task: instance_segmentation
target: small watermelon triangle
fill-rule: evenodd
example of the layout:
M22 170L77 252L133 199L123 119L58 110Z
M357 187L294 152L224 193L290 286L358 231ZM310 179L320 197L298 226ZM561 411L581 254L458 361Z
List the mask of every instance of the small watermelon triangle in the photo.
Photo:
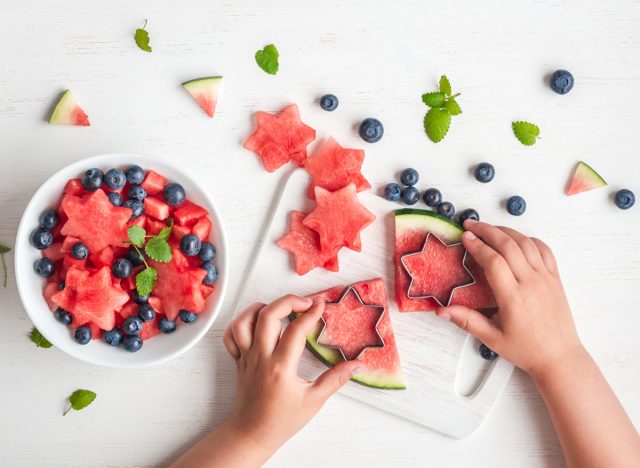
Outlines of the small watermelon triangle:
M607 185L606 181L591 167L587 164L581 161L576 167L570 183L565 193L569 196L602 187Z
M75 97L70 90L66 90L56 105L48 121L51 124L73 125L80 126L90 126L88 116L80 106Z
M215 76L213 77L207 77L191 80L184 83L182 85L186 90L196 101L209 117L213 118L217 103L222 82L222 76Z

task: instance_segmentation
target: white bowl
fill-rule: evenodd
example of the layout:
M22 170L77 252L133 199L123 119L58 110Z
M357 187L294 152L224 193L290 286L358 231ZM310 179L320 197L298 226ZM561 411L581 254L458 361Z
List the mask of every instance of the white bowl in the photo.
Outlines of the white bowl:
M228 276L228 250L221 215L207 194L186 174L172 163L145 155L122 153L113 153L86 158L62 169L49 178L36 192L24 211L18 230L15 246L15 271L18 290L23 304L34 325L55 347L76 358L97 365L120 368L136 368L154 365L176 358L194 346L207 332L219 313L225 294ZM69 328L57 322L46 304L42 293L45 281L34 272L33 264L42 254L31 245L29 239L31 231L37 227L40 214L46 209L59 204L64 186L69 179L80 177L85 170L95 167L105 170L112 167L123 167L130 164L137 164L146 170L152 169L171 181L180 183L185 189L188 199L206 208L209 212L213 225L211 242L218 248L215 263L219 272L215 290L207 299L205 310L198 315L198 319L192 324L179 323L175 332L167 335L159 335L145 342L141 350L135 353L126 352L122 347L111 347L101 340L94 340L86 345L76 344Z

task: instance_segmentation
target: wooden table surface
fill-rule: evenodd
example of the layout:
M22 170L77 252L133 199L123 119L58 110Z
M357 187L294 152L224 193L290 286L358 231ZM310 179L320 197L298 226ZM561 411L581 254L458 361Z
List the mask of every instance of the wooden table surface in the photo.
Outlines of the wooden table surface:
M36 188L59 168L86 156L117 151L141 152L180 162L213 196L223 213L231 249L230 289L222 315L202 341L184 356L160 367L140 370L110 370L83 364L54 349L38 349L26 338L31 326L18 297L11 264L8 288L0 290L0 466L162 466L229 414L234 395L234 366L221 345L221 336L262 235L268 215L287 170L268 175L240 143L251 129L251 113L258 109L274 111L290 101L299 104L304 121L317 129L320 138L333 134L343 145L366 148L365 173L377 190L409 165L421 171L421 188L437 185L458 208L475 207L486 221L509 224L546 240L557 254L581 336L636 424L640 424L640 316L637 297L640 284L640 206L623 213L612 204L611 194L625 186L640 194L638 138L640 91L640 2L620 1L423 2L325 1L137 1L32 2L0 0L0 243L12 245L22 211ZM497 406L474 435L460 442L338 396L270 461L269 466L431 466L552 467L564 465L558 442L540 396L527 375L517 370ZM422 93L433 89L441 73L449 75L464 113L454 118L450 134L438 146L428 141L422 129ZM188 79L211 74L225 75L223 94L215 120L208 120L179 85ZM66 88L72 89L91 118L91 128L48 126L45 120L53 101ZM609 187L567 199L562 192L570 172L579 159L591 163L609 181ZM264 73L253 62L254 51L273 41L281 52L281 70L275 78ZM521 118L540 124L542 138L532 149L520 145L511 134L510 122ZM61 417L67 395L77 388L92 388L99 397L89 409ZM357 123L370 115L382 119L386 134L379 144L365 145L356 134ZM570 95L559 96L549 91L544 76L558 68L570 69L577 83ZM495 164L498 176L490 185L475 183L469 169L484 159ZM525 196L529 208L522 218L509 217L500 204L513 193ZM131 34L147 18L153 54L136 49ZM317 98L328 91L340 97L339 109L330 114L318 109Z

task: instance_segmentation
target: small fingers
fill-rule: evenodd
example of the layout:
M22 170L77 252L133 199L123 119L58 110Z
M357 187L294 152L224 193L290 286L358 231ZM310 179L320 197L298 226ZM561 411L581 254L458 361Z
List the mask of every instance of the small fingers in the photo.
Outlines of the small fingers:
M356 359L352 361L345 361L341 362L334 367L324 372L312 385L310 391L315 399L319 402L320 406L331 396L334 394L356 374L362 367L362 363Z
M492 323L490 319L478 311L465 306L455 305L441 308L436 311L436 316L449 320L459 327L477 338L484 343L493 348L501 335L501 331Z
M254 331L258 314L265 304L261 303L255 303L248 307L237 317L233 320L229 327L230 327L233 339L241 353L242 354L246 353L250 348L253 342L254 336Z
M548 271L552 274L557 274L558 270L557 263L554 255L551 249L542 241L536 238L532 238L532 240L538 248L544 264Z
M307 335L315 328L324 311L325 303L322 299L314 300L312 307L303 313L291 323L287 327L282 335L274 353L277 358L286 362L288 366L297 369L301 356L306 344Z
M223 337L223 343L227 351L233 359L238 360L241 355L240 350L233 337L231 326L228 326L225 331Z
M502 226L498 226L498 228L514 239L519 246L528 262L534 269L539 270L544 267L542 256L537 246L531 238L511 228Z

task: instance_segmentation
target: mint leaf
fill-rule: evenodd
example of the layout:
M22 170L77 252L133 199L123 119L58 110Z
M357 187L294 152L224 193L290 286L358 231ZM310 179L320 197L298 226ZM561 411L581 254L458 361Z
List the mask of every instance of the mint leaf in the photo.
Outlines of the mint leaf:
M138 226L134 225L128 228L128 236L131 243L137 247L141 248L145 240L146 236L146 231L142 228Z
M66 415L71 409L78 411L84 409L94 401L96 397L96 393L90 390L78 389L71 394L68 398L70 405L65 411L62 415Z
M424 103L428 106L433 108L436 107L441 107L444 103L445 99L445 95L441 92L429 92L431 93L426 93L422 95L422 99Z
M2 254L7 253L11 251L11 248L2 244L0 244L0 254Z
M436 108L431 108L426 114L424 120L424 126L427 136L435 143L440 142L446 135L449 129L451 120L451 116L447 110Z
M152 237L147 243L145 247L145 251L150 258L156 261L165 263L171 261L172 257L171 249L168 243L165 239L158 237Z
M8 276L8 269L5 256L4 254L10 252L11 248L7 246L0 244L0 258L2 263L4 276L2 277L4 278L3 283L4 288L8 287L7 286Z
M157 234L157 237L164 240L168 240L170 236L172 230L172 226L168 226L164 228Z
M439 86L440 92L446 95L446 96L450 96L452 92L451 87L451 85L446 75L442 75L439 82Z
M255 56L255 60L259 67L264 71L269 74L274 75L278 72L279 66L279 52L274 44L269 44L261 50L256 51Z
M145 28L146 28L147 20L145 20L143 27L136 29L134 37L136 43L139 48L144 51L148 52L152 52L152 48L149 45L149 35Z
M522 144L526 146L530 146L534 145L539 137L540 131L539 127L535 124L524 121L516 121L512 123L512 128L515 136Z
M453 117L462 113L462 111L460 107L454 97L451 97L447 99L447 100L444 104L444 109L448 111Z
M52 345L39 331L35 326L30 333L30 338L33 343L38 347L47 349L52 347Z
M157 280L158 275L157 270L151 267L147 267L136 275L136 289L139 295L146 296L150 294L154 287Z

